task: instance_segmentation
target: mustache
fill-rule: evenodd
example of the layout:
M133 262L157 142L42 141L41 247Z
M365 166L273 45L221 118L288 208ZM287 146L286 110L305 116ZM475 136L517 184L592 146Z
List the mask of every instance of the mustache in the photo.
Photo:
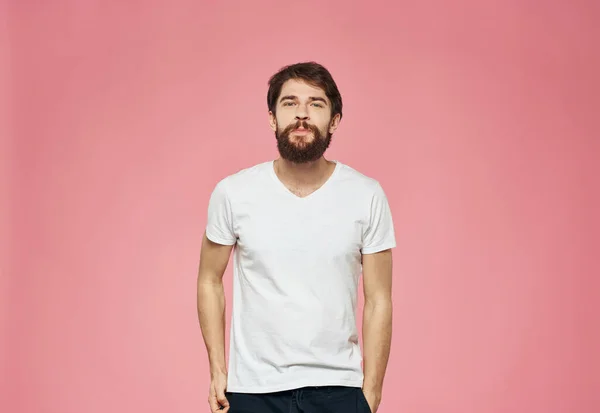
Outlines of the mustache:
M319 132L318 128L314 125L308 123L307 121L303 120L298 120L298 121L294 123L287 126L284 131L284 134L286 134L297 128L303 128L311 131L315 134L319 133Z

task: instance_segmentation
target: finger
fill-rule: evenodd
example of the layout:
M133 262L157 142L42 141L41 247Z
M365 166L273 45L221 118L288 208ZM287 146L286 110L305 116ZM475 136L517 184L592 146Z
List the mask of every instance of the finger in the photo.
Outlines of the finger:
M216 396L215 396L211 394L208 400L211 412L214 413L218 413L220 408L219 404L217 400Z
M218 389L217 392L217 400L220 405L227 409L229 408L229 403L224 393L224 390L222 389Z

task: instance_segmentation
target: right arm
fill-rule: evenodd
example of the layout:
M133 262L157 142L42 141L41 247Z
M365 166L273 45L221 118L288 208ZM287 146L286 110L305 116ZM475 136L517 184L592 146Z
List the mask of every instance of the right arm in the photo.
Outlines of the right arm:
M223 245L211 242L204 233L201 250L197 284L197 304L198 316L203 338L207 351L209 360L211 383L209 393L209 403L212 411L225 413L230 409L225 394L227 379L227 372L225 350L225 297L222 279L229 260L233 245ZM219 410L219 405L225 406L225 410Z

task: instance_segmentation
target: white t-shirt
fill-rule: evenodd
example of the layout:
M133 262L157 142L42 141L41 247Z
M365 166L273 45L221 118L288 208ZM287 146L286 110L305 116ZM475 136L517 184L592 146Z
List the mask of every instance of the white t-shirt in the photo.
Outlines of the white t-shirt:
M356 322L357 287L362 270L361 254L368 254L395 247L395 235L391 213L385 193L378 182L339 162L327 182L309 196L301 198L289 191L276 175L271 160L240 171L221 180L214 189L209 202L206 235L214 243L234 245L233 293L227 390L231 392L262 393L287 390L307 386L339 385L361 387L363 383L362 358Z

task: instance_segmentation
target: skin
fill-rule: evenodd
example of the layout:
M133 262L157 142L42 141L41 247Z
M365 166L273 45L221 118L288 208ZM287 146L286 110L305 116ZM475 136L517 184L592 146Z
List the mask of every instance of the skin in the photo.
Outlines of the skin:
M364 377L363 390L372 412L374 413L378 410L382 397L383 382L389 358L392 334L392 299L391 295L392 287L392 251L388 249L374 254L363 254L363 286L365 302L363 312L363 324L362 328L364 361Z
M197 305L198 315L203 337L208 354L210 370L210 382L208 402L212 413L219 411L225 413L229 411L229 404L225 396L227 380L227 372L225 352L225 296L222 278L229 260L233 246L220 245L209 240L204 233L202 244L197 284ZM219 410L219 405L225 406L225 410Z
M365 300L362 331L363 335L364 380L363 391L372 412L376 413L381 402L383 382L389 357L392 332L392 256L391 249L377 253L363 255L363 286ZM227 371L225 353L225 297L222 278L227 266L233 247L213 243L204 235L201 249L197 288L197 304L199 320L209 359L211 380L208 401L212 412L228 412L230 407L225 395L227 380ZM331 134L337 129L340 119L339 115L331 117L330 102L322 90L300 81L290 80L284 84L277 105L276 114L269 112L269 122L274 132L302 119L318 127L324 136L328 130ZM301 197L306 196L318 189L329 177L336 165L322 157L315 161L299 164L288 161L280 157L275 162L275 170L279 178L292 192ZM290 140L300 146L314 138L311 133L290 133Z

